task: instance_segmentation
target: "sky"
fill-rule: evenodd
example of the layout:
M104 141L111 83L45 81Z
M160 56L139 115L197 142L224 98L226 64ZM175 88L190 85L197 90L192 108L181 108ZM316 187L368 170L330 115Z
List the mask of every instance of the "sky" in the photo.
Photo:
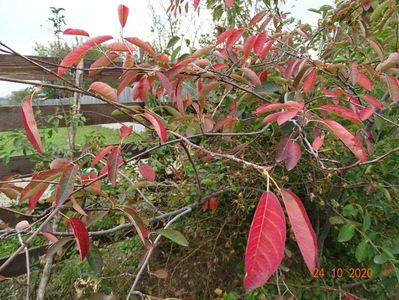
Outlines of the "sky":
M84 29L92 36L108 34L118 37L120 27L117 15L117 6L122 3L129 7L130 11L125 30L127 36L135 36L147 40L151 33L151 13L148 6L149 2L159 2L155 0L127 0L123 1L117 0L100 1L96 0L41 0L37 1L27 0L0 0L0 41L26 56L34 54L33 50L34 42L43 43L53 40L52 24L47 20L50 15L50 6L65 8L64 14L67 24L66 28L77 28ZM288 0L283 10L292 12L293 17L301 19L304 24L305 22L315 26L319 15L308 11L309 8L317 8L325 4L332 4L334 0L314 0L310 1ZM28 87L25 85L0 82L0 98L9 95L11 91ZM167 7L170 0L159 0ZM67 37L64 39L73 41L73 37ZM203 14L201 18L206 19L207 15Z

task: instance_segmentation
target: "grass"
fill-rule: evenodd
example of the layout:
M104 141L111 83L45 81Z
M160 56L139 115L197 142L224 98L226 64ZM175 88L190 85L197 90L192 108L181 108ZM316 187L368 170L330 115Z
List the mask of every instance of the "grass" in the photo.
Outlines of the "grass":
M119 143L120 139L118 130L103 127L95 125L89 126L79 127L77 131L76 142L77 145L83 145L87 143L93 143L94 140L100 141L105 145ZM22 149L29 143L22 130L14 130L16 131L0 132L0 157L22 155L23 153ZM68 142L68 135L67 128L58 128L58 130L44 129L40 130L40 135L45 148L49 146L67 149Z

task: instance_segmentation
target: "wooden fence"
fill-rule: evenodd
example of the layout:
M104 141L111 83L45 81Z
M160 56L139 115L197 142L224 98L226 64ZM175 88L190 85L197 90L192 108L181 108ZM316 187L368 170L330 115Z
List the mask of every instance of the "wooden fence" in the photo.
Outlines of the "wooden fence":
M19 56L2 54L0 57L0 76L3 77L25 80L49 80L54 79L54 76ZM111 116L111 112L115 110L111 105L99 102L95 98L86 96L81 99L80 111L86 119L86 125L97 125L124 122L132 122L131 118L125 115L115 117ZM22 123L20 110L20 106L0 106L0 132L13 130L22 128ZM33 164L26 156L17 156L11 158L7 166L0 162L0 177L15 174L19 174L23 175L32 173ZM65 105L64 101L60 101L61 105L47 105L48 101L44 103L34 106L34 111L40 109L42 118L56 114L69 114L71 110L72 105ZM28 58L56 72L56 67L61 59L45 57L28 56ZM116 81L120 73L117 69L105 69L91 80ZM126 103L131 99L129 91L125 91L118 99L119 102ZM88 68L93 61L84 61L83 67ZM45 125L39 119L38 124L39 128ZM60 123L60 127L65 127L64 118ZM87 71L85 71L83 76L87 75Z

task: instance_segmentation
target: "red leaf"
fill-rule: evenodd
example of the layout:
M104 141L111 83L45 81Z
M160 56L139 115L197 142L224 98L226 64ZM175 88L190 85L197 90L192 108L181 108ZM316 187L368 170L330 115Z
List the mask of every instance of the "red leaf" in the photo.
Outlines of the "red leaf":
M143 178L149 181L155 181L156 175L156 174L152 167L147 164L143 163L142 162L139 166L139 171Z
M131 52L135 51L135 48L132 46L126 43L116 42L112 42L114 43L107 44L107 48L112 51L123 52L127 52L131 53Z
M306 265L310 273L313 274L314 270L316 267L318 246L317 245L317 239L311 223L304 207L301 201L297 195L291 191L285 189L281 189L281 193L292 228L298 245L304 259Z
M259 55L262 51L266 41L267 37L267 36L266 32L262 32L257 35L256 40L254 46L254 50L257 55Z
M43 153L43 151L40 137L35 118L34 119L34 114L32 106L32 95L28 95L24 97L21 107L21 116L24 129L25 129L26 135L29 141L35 150L40 153Z
M146 52L151 56L155 56L155 52L151 45L149 43L145 42L140 39L136 37L128 37L124 39L126 40L142 49Z
M231 8L233 5L233 0L225 0L225 4L227 8Z
M208 200L209 202L209 207L213 214L217 209L218 205L218 201L216 197L213 197Z
M307 93L312 87L317 77L317 70L313 70L309 75L307 75L303 82L303 89L304 93Z
M282 112L280 112L276 120L279 126L280 125L281 125L292 119L297 115L299 111L295 109L291 110L289 110Z
M301 157L301 152L300 145L287 137L282 137L278 145L277 144L276 155L276 162L282 162L283 160L288 171L292 170L297 164L299 161Z
M347 108L337 105L332 104L330 105L324 105L320 107L320 109L333 113L341 117L345 118L354 122L354 123L361 124L362 122L356 114L351 110Z
M358 70L357 77L357 81L360 86L369 91L371 91L373 89L373 85L372 82L368 76L363 73L359 71Z
M113 145L109 145L98 153L95 158L92 162L91 165L94 166L107 154L111 151L114 146Z
M111 152L107 160L108 174L108 178L110 183L114 186L116 185L116 181L118 174L119 167L119 163L121 156L121 150L120 146L113 146L111 150Z
M58 207L64 204L64 202L68 199L71 194L73 190L76 177L77 174L79 169L78 165L71 164L65 168L62 174L59 182L57 185L55 197L55 203L56 207Z
M353 153L360 161L365 161L367 158L367 154L363 146L357 137L350 132L340 124L332 120L324 120L323 122L326 124L330 131L344 143Z
M259 55L260 60L264 61L263 60L267 57L267 55L269 52L275 41L276 40L268 40L270 41L266 42L260 54Z
M374 50L378 56L381 61L385 60L384 59L384 52L380 45L375 41L370 38L366 38L366 39L370 45Z
M147 100L147 96L150 85L149 81L147 77L144 77L134 84L132 91L132 99L135 101L139 100L141 101L145 101Z
M262 19L263 19L266 14L266 12L260 12L254 16L250 21L248 24L248 26L249 28L253 26L257 23Z
M216 46L222 43L232 35L236 30L235 28L231 28L229 29L228 29L219 35L219 36L216 42L215 46Z
M374 106L375 108L380 109L382 108L382 104L381 104L380 100L379 100L372 96L370 95L362 94L358 96L360 97L366 101L368 103Z
M256 40L256 36L250 35L246 40L243 46L243 53L245 58L249 56Z
M320 149L324 142L325 135L319 135L315 137L313 141L312 146L313 150L317 152Z
M120 137L122 138L126 138L130 136L132 132L133 128L133 126L129 126L123 125L119 128Z
M129 71L123 75L122 80L118 86L117 93L117 95L120 95L123 91L130 83L131 81L135 80L135 79L138 75L137 71Z
M81 29L77 29L69 28L67 30L66 28L63 32L64 35L76 35L85 36L89 37L89 34L85 31Z
M154 128L162 142L167 142L167 134L166 129L162 122L154 115L151 113L144 113L143 115L154 127Z
M112 52L111 53L107 53L99 57L95 62L90 65L90 69L88 75L89 77L93 77L101 72L103 68L104 68L111 64L115 59L119 57L118 53Z
M129 14L129 8L122 4L121 3L118 7L118 13L119 21L121 25L122 28L124 28Z
M375 110L373 107L367 107L358 111L359 115L359 116L362 121L363 119L363 121L368 119L374 114Z
M164 88L169 95L170 97L172 94L172 86L169 80L164 74L160 72L156 72L156 74L162 87Z
M89 234L84 223L78 218L71 218L70 217L69 222L72 228L77 244L81 259L83 260L86 256L88 252L90 247L90 243Z
M257 86L261 85L261 82L257 74L252 70L248 68L244 67L241 68L241 69L243 73L246 77L250 79L251 83L255 86Z
M75 65L79 63L79 62L86 54L89 50L96 46L98 46L106 41L112 39L112 36L106 35L104 36L99 36L92 38L88 40L79 47L70 52L67 56L65 56L63 60L62 60L58 69L58 75L61 76L70 68Z
M244 288L248 291L259 287L266 283L277 269L281 262L283 257L286 237L286 225L284 213L278 200L272 192L264 192L261 197L255 212L252 222L248 238L245 256L245 269Z
M194 10L197 10L199 6L200 2L200 0L194 0Z
M234 31L227 40L226 43L226 47L227 49L231 49L236 42L240 39L242 35L245 31L245 29L235 29Z
M94 82L90 85L89 90L93 90L96 93L104 98L112 101L115 102L117 101L117 94L116 90L111 87L107 84L102 82Z

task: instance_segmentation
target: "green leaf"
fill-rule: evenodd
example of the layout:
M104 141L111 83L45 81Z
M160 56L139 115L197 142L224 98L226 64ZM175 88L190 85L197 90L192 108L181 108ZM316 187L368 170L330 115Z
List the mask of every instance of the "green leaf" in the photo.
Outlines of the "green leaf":
M344 224L345 222L345 221L342 217L338 216L332 216L334 217L330 217L329 220L330 224L334 225L337 224Z
M158 235L159 234L166 238L167 238L176 243L182 246L186 247L188 246L188 242L184 236L178 231L170 229L161 229L157 230Z
M364 261L369 255L371 251L372 250L370 245L365 241L361 241L363 242L359 243L356 249L355 253L356 259L360 262Z
M71 164L65 168L63 172L59 182L57 186L55 199L56 203L57 208L58 207L64 204L64 202L68 199L72 192L74 187L74 185L79 168L78 165Z
M342 226L339 232L338 239L339 242L344 242L348 241L354 236L355 230L354 226L350 223L349 223Z
M396 244L391 250L392 253L395 254L399 254L399 244Z
M364 230L368 230L370 227L371 223L371 219L370 215L368 211L366 211L364 217L363 224L363 228Z
M167 48L171 48L175 46L174 45L181 39L177 36L172 36L168 42L167 47Z
M102 256L98 248L91 244L87 256L87 260L91 268L96 274L100 274L102 272L103 266L103 261Z
M381 254L376 255L373 260L375 262L373 263L379 264L383 264L388 261L388 257L385 253L381 253Z
M354 205L350 204L347 204L343 209L343 215L347 217L350 216L355 216L357 214L357 210Z

